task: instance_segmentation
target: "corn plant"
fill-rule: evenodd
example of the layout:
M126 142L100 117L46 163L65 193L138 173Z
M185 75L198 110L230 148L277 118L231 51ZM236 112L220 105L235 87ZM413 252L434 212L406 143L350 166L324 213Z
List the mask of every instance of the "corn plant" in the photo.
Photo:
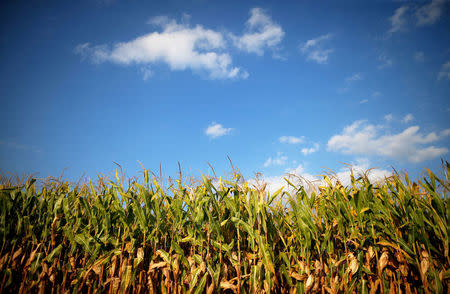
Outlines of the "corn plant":
M450 277L449 240L449 177L450 166L447 162L444 178L440 179L430 171L419 181L411 181L406 174L396 174L380 183L371 183L366 175L351 175L351 183L347 188L325 175L320 187L311 192L286 180L291 189L267 193L264 188L252 186L237 173L230 180L204 177L196 184L186 184L181 177L165 188L145 169L142 180L131 179L126 183L117 174L113 180L100 176L95 184L90 181L73 185L61 179L47 182L38 186L35 179L15 179L1 178L0 195L0 281L0 292L39 293L93 292L116 293L332 293L448 293Z

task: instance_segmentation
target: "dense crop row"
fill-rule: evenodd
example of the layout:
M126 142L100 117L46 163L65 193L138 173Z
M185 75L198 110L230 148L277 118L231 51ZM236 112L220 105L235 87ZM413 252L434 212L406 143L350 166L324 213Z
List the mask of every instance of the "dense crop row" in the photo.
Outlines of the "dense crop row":
M91 183L71 187L68 182L54 181L37 190L34 179L21 186L4 183L0 188L0 283L0 292L38 292L42 293L89 292L172 292L300 293L304 292L413 293L448 293L450 280L449 237L449 164L443 180L430 173L420 181L412 182L406 176L394 176L374 186L364 175L352 177L350 186L346 187L324 176L323 186L308 194L301 185L291 185L290 192L279 191L271 195L242 181L237 173L231 181L205 179L191 188L177 180L166 190L145 171L142 182L132 180L125 184L117 177L112 181L100 178L96 187Z

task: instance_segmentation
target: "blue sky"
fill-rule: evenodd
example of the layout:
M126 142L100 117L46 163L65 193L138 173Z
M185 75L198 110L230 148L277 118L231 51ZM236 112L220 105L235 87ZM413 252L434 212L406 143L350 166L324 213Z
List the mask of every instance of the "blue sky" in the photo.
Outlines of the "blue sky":
M450 2L441 0L425 1L282 1L162 1L87 1L3 1L0 8L0 121L3 126L0 136L0 165L3 172L35 173L40 177L57 176L65 169L65 176L73 180L83 175L93 177L98 173L109 173L119 163L129 175L135 175L141 168L138 161L150 170L159 171L160 163L165 176L176 176L179 161L184 173L208 173L209 162L220 176L231 171L227 155L248 179L260 171L275 184L287 172L310 176L322 173L326 167L341 173L345 162L361 169L378 166L377 176L388 174L394 167L417 176L427 167L439 171L441 158L447 159L450 146Z

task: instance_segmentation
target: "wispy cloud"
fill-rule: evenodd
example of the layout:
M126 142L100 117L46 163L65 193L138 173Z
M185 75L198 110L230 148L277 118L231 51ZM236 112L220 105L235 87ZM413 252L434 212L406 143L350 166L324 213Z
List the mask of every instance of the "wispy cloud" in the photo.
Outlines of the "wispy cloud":
M412 163L416 163L441 156L448 152L447 147L437 147L430 144L440 140L449 135L449 131L445 130L439 133L431 132L427 134L419 132L419 126L412 126L397 134L381 133L387 129L382 126L373 125L361 120L355 122L350 125L345 127L341 133L331 137L328 142L328 150L333 151L338 151L347 154L368 156L373 155L398 159L404 159Z
M393 115L391 114L386 114L384 117L385 121L387 122L391 122L393 119Z
M273 165L278 166L285 165L288 159L288 157L284 155L283 154L282 152L278 152L276 157L269 157L266 161L265 160L264 167L275 166Z
M309 155L318 151L320 146L319 145L318 143L314 143L314 145L312 147L308 148L302 148L301 151L305 156Z
M140 68L140 72L141 70L143 80L148 80L152 75L153 77L153 72L149 66L144 66Z
M394 15L393 15L389 18L390 24L391 22L391 27L387 33L392 34L401 30L403 30L406 24L406 12L408 11L409 7L408 8L407 4L396 9Z
M309 40L300 46L300 50L302 54L306 55L306 59L315 62L319 64L326 64L328 60L329 55L335 50L330 48L326 45L328 41L332 38L332 34L327 34L318 37L314 39Z
M418 7L414 5L404 5L396 9L393 15L388 19L391 26L387 33L389 37L394 33L406 30L408 19L411 19L412 16L415 16L417 26L425 26L432 25L438 21L441 17L445 6L448 0L433 0L427 4Z
M383 54L378 57L378 61L381 63L376 67L381 70L382 69L392 66L393 62L392 63L392 59L389 58L385 55Z
M304 141L304 137L286 136L282 136L279 138L279 142L283 143L292 144L296 144L303 143Z
M337 92L341 94L347 92L348 92L351 87L351 84L355 82L363 79L363 77L361 73L354 73L354 74L350 76L345 79L345 86L341 87L337 89Z
M164 63L168 65L171 70L178 71L189 69L195 72L205 72L210 78L216 79L244 78L249 75L247 72L238 67L233 66L231 57L229 53L223 52L226 48L226 42L222 33L209 29L207 29L200 25L192 27L184 23L180 24L173 20L166 17L156 17L151 20L151 23L161 28L160 32L153 32L136 38L130 41L116 43L112 46L104 45L92 45L89 43L80 44L74 49L75 53L90 59L96 63L110 62L125 65L137 65L146 66L158 63Z
M408 123L414 120L414 116L412 114L408 114L404 116L402 120L403 123Z
M285 34L281 26L273 21L266 11L260 8L253 8L250 12L250 17L246 23L246 29L242 36L236 36L232 34L231 35L234 45L238 48L249 53L254 53L262 57L266 49L277 50Z
M205 134L211 138L212 139L214 139L228 134L234 129L230 128L226 128L224 127L220 124L214 122L210 124L205 131Z
M438 80L445 79L449 80L450 78L450 61L442 65L441 69L438 75Z
M0 140L0 146L3 146L14 149L28 151L37 152L37 153L41 152L41 149L35 146L31 145L23 144L15 142L17 141L11 140Z
M359 103L362 104L368 103L370 101L367 99L362 99L362 101L361 99Z
M372 93L372 97L378 97L382 96L382 93L378 91L376 91Z
M361 73L357 73L353 74L353 75L346 78L347 83L348 82L351 82L356 81L364 79L363 78Z
M431 25L437 22L440 18L442 14L445 5L447 1L445 0L433 0L428 4L424 5L418 9L417 8L416 14L417 22L417 26L424 26Z

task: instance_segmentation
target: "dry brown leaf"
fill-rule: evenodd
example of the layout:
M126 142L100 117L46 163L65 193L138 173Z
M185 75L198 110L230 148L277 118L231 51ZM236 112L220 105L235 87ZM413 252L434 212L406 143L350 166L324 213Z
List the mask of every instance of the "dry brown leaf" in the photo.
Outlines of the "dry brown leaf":
M150 270L152 270L166 267L167 266L167 262L163 261L162 262L154 263L152 262L150 266Z
M214 288L215 288L214 282L213 282L207 287L206 294L212 294L214 292Z
M306 279L307 277L307 275L305 274L300 274L295 272L291 272L290 275L293 278L297 280L302 281Z
M399 266L399 270L402 275L402 276L407 277L408 275L408 267L406 265L402 264Z
M75 270L76 268L76 261L74 257L73 256L69 258L69 262L72 268L72 270Z
M359 264L356 258L352 258L349 267L349 269L352 275L353 275L358 271L359 265Z
M305 292L309 292L309 290L311 290L314 284L314 279L313 275L309 275L307 281L306 279L305 288Z
M314 266L315 270L315 274L318 275L319 272L323 270L323 267L319 260L315 260Z
M378 263L380 272L382 272L386 266L388 262L389 258L389 255L387 251L384 251L379 259L379 261Z
M201 271L203 274L206 270L206 262L204 261L203 260L200 266L201 267Z
M13 260L14 260L20 256L22 252L22 248L19 248L13 255L12 261Z
M31 264L34 259L35 256L37 252L40 248L42 243L38 244L36 248L31 252L30 256L25 265L24 270L25 271Z
M425 276L429 268L429 256L427 252L426 251L422 251L422 258L420 266L421 273L424 277Z
M369 263L372 260L375 255L375 253L372 246L369 246L369 247L366 253L366 259Z
M101 271L102 267L102 264L100 263L93 265L91 269L96 275L100 276Z
M378 288L380 284L380 280L378 279L373 283L371 283L370 292L368 293L373 294L377 293Z
M237 286L233 284L228 281L223 281L220 283L220 287L223 289L230 289L234 291L238 290L237 289Z
M137 249L137 257L138 259L142 259L143 261L144 257L144 251L142 247L141 247Z
M2 257L0 260L0 269L3 269L3 266L6 262L8 260L9 254L7 254L3 256Z

